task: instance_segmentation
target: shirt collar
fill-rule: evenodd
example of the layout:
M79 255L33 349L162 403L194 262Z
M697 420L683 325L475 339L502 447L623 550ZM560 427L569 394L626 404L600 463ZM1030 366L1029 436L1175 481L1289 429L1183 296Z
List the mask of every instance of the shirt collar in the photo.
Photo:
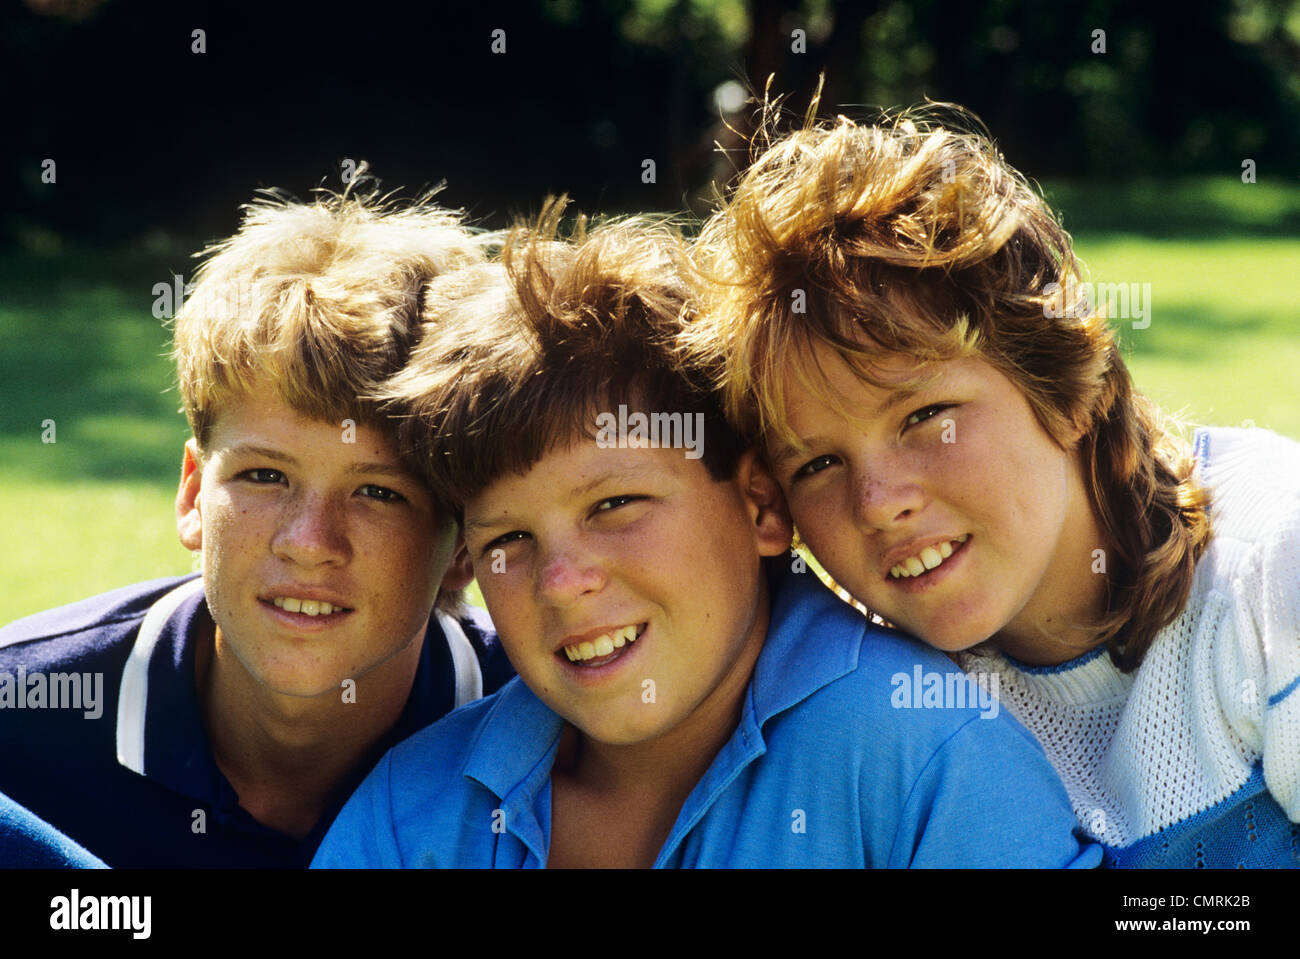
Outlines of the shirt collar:
M756 664L751 686L754 721L759 727L775 715L790 708L857 667L862 640L870 623L861 613L835 595L801 560L797 561L804 570L796 571L781 558L766 562L772 607L767 638Z
M754 670L740 723L741 744L725 747L719 758L727 767L746 760L763 751L760 725L857 667L861 642L868 624L864 616L832 593L811 571L793 572L783 560L766 564L772 604L768 633ZM461 773L480 784L500 800L511 832L530 846L539 859L544 859L544 808L537 800L548 782L564 721L517 678L504 687L489 708Z
M235 796L213 758L194 685L194 635L206 611L202 578L195 576L163 595L148 609L122 672L117 704L117 760L129 770L159 782L175 792L201 800L219 809L235 805Z
M214 760L195 685L195 639L204 620L210 621L201 578L197 576L178 585L155 602L145 615L123 672L118 701L116 740L118 760L123 766L179 792L221 808L237 806L237 797ZM415 679L404 710L383 744L385 750L450 711L455 703L457 680L439 619L431 617Z
M463 769L464 776L477 782L498 798L510 831L529 847L538 860L545 860L549 825L544 804L537 801L547 786L565 721L537 697L518 677L502 688L490 707Z

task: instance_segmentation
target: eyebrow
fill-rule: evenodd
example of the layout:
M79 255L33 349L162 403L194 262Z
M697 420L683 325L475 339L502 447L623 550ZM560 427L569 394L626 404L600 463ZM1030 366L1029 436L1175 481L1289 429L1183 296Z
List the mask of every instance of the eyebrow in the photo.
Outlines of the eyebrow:
M240 456L253 456L297 467L302 465L298 459L288 453L274 448L251 444L242 444L231 449L230 454ZM377 474L402 478L415 479L415 475L407 468L399 464L379 462L363 462L351 464L346 471L353 474Z
M802 448L785 441L777 446L771 457L773 463L781 463L804 454L805 449L809 451L824 441L819 435L807 438L799 438ZM920 388L896 389L874 411L878 417L887 413L911 400L923 391L925 387Z
M637 466L602 473L571 491L570 498L579 498L590 493L603 484L610 482L627 482L659 473L661 471L651 468ZM484 520L468 521L462 526L462 535L467 539L474 534L486 529L510 524L503 517L498 516Z
M601 473L588 482L571 490L571 496L576 497L588 494L600 486L608 482L630 481L651 476L661 471L643 466L633 466Z

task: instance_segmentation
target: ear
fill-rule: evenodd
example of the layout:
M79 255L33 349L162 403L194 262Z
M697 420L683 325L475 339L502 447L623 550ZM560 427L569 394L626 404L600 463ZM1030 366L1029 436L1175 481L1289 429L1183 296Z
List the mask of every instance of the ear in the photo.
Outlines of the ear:
M790 550L793 537L793 524L780 486L760 458L755 447L742 454L738 463L736 481L749 508L760 556L782 555Z
M181 476L175 504L179 541L187 549L193 551L202 549L202 522L199 500L202 476L201 461L196 439L192 438L186 442L183 456Z
M462 534L458 533L453 549L451 561L441 583L441 590L445 592L462 589L468 586L475 576L470 555Z

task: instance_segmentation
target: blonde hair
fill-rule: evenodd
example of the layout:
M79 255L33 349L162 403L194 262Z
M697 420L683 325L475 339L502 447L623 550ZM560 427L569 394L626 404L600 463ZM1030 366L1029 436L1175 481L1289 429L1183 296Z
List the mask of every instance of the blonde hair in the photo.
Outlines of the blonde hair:
M818 341L834 348L866 383L889 387L872 369L872 359L898 353L925 363L977 355L1010 379L1025 395L1042 427L1063 449L1077 436L1091 506L1114 553L1109 564L1107 612L1095 630L1121 669L1136 669L1155 634L1177 616L1189 595L1194 568L1209 539L1208 493L1195 481L1189 445L1168 429L1158 408L1134 388L1107 320L1078 294L1081 271L1070 238L1040 195L1003 159L973 115L950 105L914 110L865 126L841 116L832 122L814 123L815 101L803 128L775 141L775 109L769 107L754 143L756 158L703 230L695 246L704 297L703 317L686 333L687 348L724 368L720 380L728 414L746 436L773 434L797 443L785 419L784 374L788 367L813 396L837 406L823 375L810 367L811 346Z
M644 217L608 222L590 229L581 218L568 238L561 237L559 224L565 200L549 201L537 222L516 224L506 236L498 261L441 279L430 286L426 300L427 331L406 368L390 380L382 393L411 414L401 428L404 449L428 470L431 484L454 510L505 474L525 471L555 447L592 433L596 415L622 401L648 410L704 414L703 463L715 479L733 476L743 445L727 422L707 374L679 363L677 334L694 307L683 243L668 223Z
M273 192L246 207L237 234L204 250L194 290L174 320L174 355L185 412L200 449L204 448L223 400L248 393L263 379L272 385L286 405L308 417L326 421L352 420L389 429L366 394L405 363L416 334L423 285L434 276L482 261L481 240L463 226L460 215L431 204L428 195L406 206L394 206L374 190L359 191L355 179L342 194L322 193L313 204L292 202Z
M349 419L378 429L397 441L396 422L368 394L405 363L418 334L423 289L430 279L483 261L483 238L467 229L460 214L434 205L429 194L400 207L378 194L376 185L364 177L364 164L342 195L322 191L313 204L295 203L273 192L245 207L241 227L235 235L203 250L194 290L174 319L174 352L185 415L202 452L224 401L251 394L260 381L268 382L287 406L312 419L335 422ZM436 606L453 615L463 612L462 590L440 590Z

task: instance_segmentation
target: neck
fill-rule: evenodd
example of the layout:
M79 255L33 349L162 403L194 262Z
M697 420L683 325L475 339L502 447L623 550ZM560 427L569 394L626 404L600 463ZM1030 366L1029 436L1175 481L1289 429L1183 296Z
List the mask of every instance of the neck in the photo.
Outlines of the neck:
M1039 623L1037 631L1026 634L1014 634L1004 631L995 637L994 643L1002 652L1027 665L1048 667L1062 664L1080 656L1103 643L1087 627L1062 623L1058 625L1049 620Z
M261 823L299 839L308 834L360 765L372 759L380 743L400 717L410 693L423 645L423 633L401 653L356 680L355 695L344 701L342 688L309 697L284 695L257 682L224 642L219 627L210 626L196 661L196 684L214 759L239 796L241 806Z
M1074 495L1067 505L1067 519L1060 534L1058 549L1052 558L1036 592L1011 622L993 637L994 646L1027 665L1055 666L1077 657L1101 644L1094 629L1106 615L1109 576L1113 575L1114 549L1103 532L1084 489L1080 472Z

